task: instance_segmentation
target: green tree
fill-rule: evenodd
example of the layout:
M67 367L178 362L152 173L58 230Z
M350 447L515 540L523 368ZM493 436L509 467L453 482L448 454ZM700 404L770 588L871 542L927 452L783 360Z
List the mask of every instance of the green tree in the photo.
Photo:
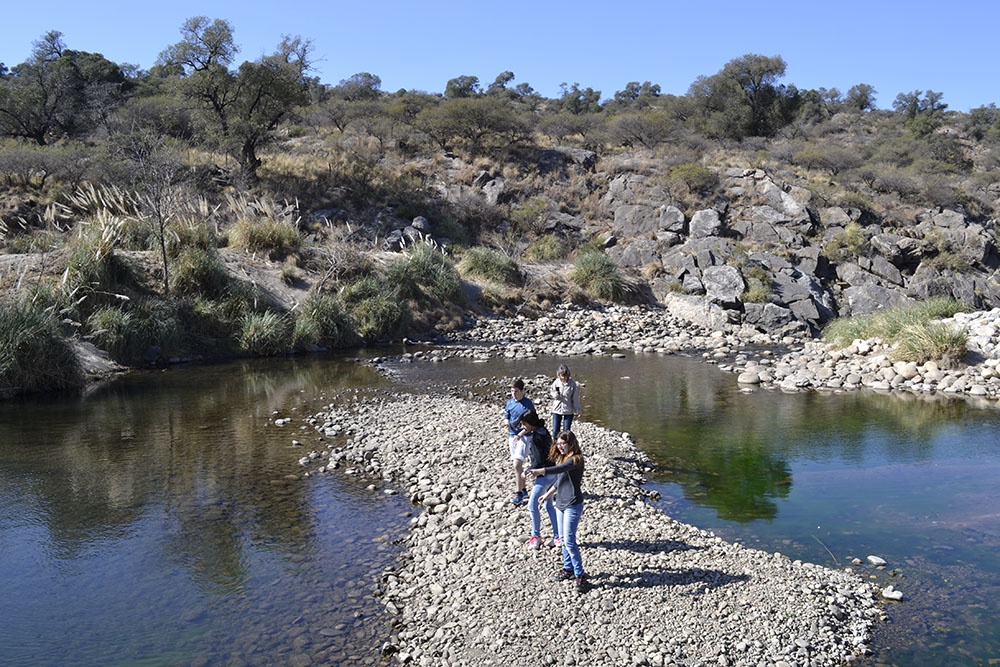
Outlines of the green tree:
M381 78L367 72L361 72L353 75L347 79L340 81L338 86L332 91L335 96L343 100L350 102L362 100L371 100L378 99L381 95Z
M601 92L591 88L581 89L578 83L574 83L569 87L565 82L560 85L561 94L557 105L559 109L573 114L596 113L601 110L600 101Z
M621 146L641 146L647 148L653 148L667 141L671 134L674 125L668 115L661 111L645 110L636 112L630 112L618 115L611 121L608 133L610 139Z
M132 87L119 66L96 53L77 51L66 48L59 31L51 31L33 44L33 51L29 60L0 75L0 134L32 140L39 145L45 145L62 136L82 136L93 129L126 100Z
M748 54L739 58L729 61L720 72L710 77L698 77L689 90L689 95L697 101L703 112L702 125L711 134L739 139L749 136L771 136L790 121L800 104L800 95L796 89L780 86L777 82L785 73L787 63L779 56L768 57L756 54Z
M661 94L661 87L657 84L653 84L648 81L641 83L637 82L631 82L627 83L624 89L615 93L613 100L619 107L626 107L645 108L655 103Z
M446 85L444 94L446 98L452 99L476 97L482 93L478 77L467 75L463 75L449 80Z
M257 151L274 139L273 132L296 108L308 101L308 82L305 75L310 66L309 55L311 44L297 37L285 37L274 53L253 61L246 61L234 72L228 68L239 49L233 41L233 31L228 22L218 19L212 22L205 17L195 17L187 20L181 30L184 39L161 53L159 63L165 65L180 65L186 74L181 81L181 92L194 101L207 113L214 127L219 145L237 159L246 183L255 182L260 162Z
M471 153L476 154L486 147L504 145L514 142L526 136L528 128L524 122L513 110L510 105L491 96L469 98L446 99L439 105L425 109L417 115L416 125L444 149L455 139L463 141Z
M875 109L877 91L870 84L856 84L849 89L845 102L845 106L852 110L860 112L870 111Z

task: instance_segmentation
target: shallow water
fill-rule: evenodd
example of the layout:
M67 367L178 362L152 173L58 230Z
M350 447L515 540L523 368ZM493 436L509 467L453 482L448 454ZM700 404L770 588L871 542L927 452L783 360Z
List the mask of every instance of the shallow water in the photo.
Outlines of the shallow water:
M388 631L372 593L379 573L394 562L398 548L391 543L406 530L410 505L401 498L366 491L367 482L338 475L296 482L284 478L302 471L296 462L305 449L291 445L293 438L312 445L314 432L273 425L273 411L297 418L320 387L383 385L384 381L357 364L280 361L170 370L131 378L82 399L48 399L0 406L0 619L0 665L74 665L287 664L302 654L328 664L374 660Z
M422 363L394 367L401 381L418 383L423 375L445 384L488 377L553 375L559 361L566 361L583 387L584 417L607 427L629 432L658 465L649 485L662 493L661 505L671 516L742 544L835 568L851 567L884 586L891 584L906 595L903 602L886 602L888 621L876 629L875 654L862 662L867 665L982 665L1000 662L1000 485L1000 405L987 410L960 399L882 395L870 392L786 394L769 390L740 388L734 376L694 358L626 354L626 358L588 357L487 363L450 362L428 370ZM865 559L874 554L889 562L885 568L851 566L852 558Z
M389 364L394 384L358 364L326 358L237 363L137 375L83 398L53 398L0 405L0 584L0 665L127 664L287 664L304 658L323 663L375 664L389 627L373 594L380 573L394 562L411 510L404 498L366 490L368 481L337 473L291 482L284 477L303 472L296 459L321 442L299 419L320 409L325 397L342 388L472 387L477 379L540 374L545 381L561 360ZM878 628L869 665L976 665L1000 658L1000 558L1000 496L995 483L1000 466L1000 411L976 408L963 401L908 400L873 394L791 394L741 390L733 376L693 358L627 355L625 359L573 358L566 360L583 386L585 418L632 434L658 465L650 485L663 493L662 507L676 518L753 547L839 568L873 553L889 561L886 569L858 568L881 584L893 583L907 599L886 605L890 620ZM500 410L505 396L502 383L489 392ZM274 416L293 417L290 426L275 427Z

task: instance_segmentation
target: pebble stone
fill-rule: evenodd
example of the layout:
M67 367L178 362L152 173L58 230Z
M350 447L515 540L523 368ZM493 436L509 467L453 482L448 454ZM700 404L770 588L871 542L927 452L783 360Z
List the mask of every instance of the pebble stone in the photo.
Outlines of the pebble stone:
M412 499L415 512L399 563L382 574L377 594L395 623L392 637L378 639L383 657L400 664L484 667L516 664L693 666L698 665L822 667L844 664L868 653L872 626L884 618L882 592L856 568L832 569L727 542L709 532L673 520L653 504L657 495L643 486L650 463L629 434L605 429L581 419L573 424L586 454L585 509L578 536L591 590L578 594L572 582L553 581L562 559L558 548L529 549L529 512L508 502L512 485L505 437L499 425L501 407L452 395L347 391L309 418L325 448L299 462L314 474L362 470L376 481L374 492L397 491ZM543 539L552 537L543 514Z

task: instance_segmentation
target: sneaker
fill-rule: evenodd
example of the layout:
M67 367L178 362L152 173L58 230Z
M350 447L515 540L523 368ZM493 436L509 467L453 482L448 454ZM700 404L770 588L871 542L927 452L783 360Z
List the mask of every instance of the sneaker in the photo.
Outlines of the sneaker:
M528 542L528 546L533 549L536 550L540 549L541 545L541 540L539 536L532 536Z
M557 537L556 537L549 541L548 546L555 547L560 547L562 546L562 542L561 538Z
M589 590L589 584L586 579L584 574L580 576L576 577L576 581L575 583L577 593L583 593Z
M560 569L553 578L558 581L566 581L574 578L574 574L572 570Z
M525 491L519 491L512 495L511 501L513 505L520 505L524 502L526 493Z

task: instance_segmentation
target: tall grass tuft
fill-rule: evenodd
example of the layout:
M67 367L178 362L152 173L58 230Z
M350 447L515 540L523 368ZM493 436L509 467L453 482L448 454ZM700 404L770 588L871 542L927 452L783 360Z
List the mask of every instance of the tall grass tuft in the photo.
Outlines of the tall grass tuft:
M897 338L893 356L900 360L921 363L932 360L943 362L944 366L955 366L966 356L968 341L968 332L964 329L947 325L941 322L932 321L928 323L907 325L901 329Z
M497 250L481 246L477 246L464 252L458 266L462 274L483 279L499 285L516 286L523 284L523 279L516 262Z
M299 348L309 346L323 346L333 348L344 346L353 340L353 331L350 318L340 300L334 295L322 293L313 293L296 312L292 338L293 345Z
M967 334L936 321L954 315L967 309L961 302L948 297L937 297L924 301L910 303L869 314L836 319L827 324L823 332L823 339L828 343L844 346L851 344L855 340L880 339L887 344L895 347L895 356L901 360L914 361L940 360L955 361L963 357L966 351Z
M264 254L271 259L282 259L299 251L302 245L302 239L298 229L298 211L297 204L279 204L267 199L248 200L244 197L229 196L228 201L230 209L237 215L237 220L227 233L230 246L252 253Z
M615 302L621 302L627 299L631 292L631 287L626 280L615 263L601 252L590 252L579 256L569 276L571 280L591 293L595 298Z
M289 319L285 315L272 311L267 311L262 313L248 313L242 319L238 339L238 344L241 350L259 356L274 356L285 352L289 349L291 341L291 328Z
M211 298L216 298L223 295L231 283L231 279L216 249L196 246L189 246L182 249L172 264L170 274L170 286L173 293L180 295L192 295L203 294Z
M97 309L87 320L88 336L102 349L107 351L113 358L120 362L130 364L141 361L144 351L151 346L170 348L176 341L179 335L180 325L176 311L168 302L145 300L131 303L129 309L113 306L107 306Z
M461 283L457 272L451 261L443 254L428 244L419 243L413 246L406 257L396 261L387 268L386 281L398 291L400 296L405 299L420 299L424 297L430 297L442 302L460 299Z
M343 298L358 335L366 341L373 341L383 337L394 337L402 333L407 323L407 312L403 305L397 285L391 284L388 280L372 276L367 276L346 287L342 293Z
M83 384L83 375L77 358L71 346L60 332L58 320L51 310L41 310L25 301L19 302L0 302L0 396L10 396L52 390L78 388Z

